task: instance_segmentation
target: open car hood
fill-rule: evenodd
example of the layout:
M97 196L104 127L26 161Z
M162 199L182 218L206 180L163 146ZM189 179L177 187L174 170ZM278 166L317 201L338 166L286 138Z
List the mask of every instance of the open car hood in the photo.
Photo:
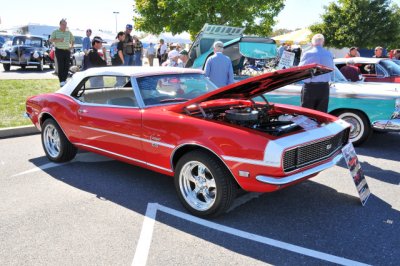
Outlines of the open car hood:
M276 71L243 80L239 82L228 85L185 102L180 104L175 105L170 109L177 111L191 105L203 102L221 99L250 99L279 88L292 83L315 76L331 72L333 69L317 64L310 64L308 65L281 70Z

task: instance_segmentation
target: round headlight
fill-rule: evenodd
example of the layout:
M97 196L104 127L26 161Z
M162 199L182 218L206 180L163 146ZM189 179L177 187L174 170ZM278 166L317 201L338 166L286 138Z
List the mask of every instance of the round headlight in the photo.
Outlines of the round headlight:
M0 55L4 57L8 54L6 52L2 50L0 54Z
M36 50L33 54L33 56L35 59L39 58L39 54Z

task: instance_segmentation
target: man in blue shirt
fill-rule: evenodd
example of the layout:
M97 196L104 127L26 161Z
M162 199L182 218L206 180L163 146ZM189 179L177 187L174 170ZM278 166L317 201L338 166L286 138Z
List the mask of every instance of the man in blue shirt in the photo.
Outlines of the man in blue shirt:
M301 102L303 107L321 111L326 113L328 109L329 99L329 82L331 79L331 73L321 75L317 76L304 80L304 85L302 89ZM313 48L308 51L304 53L300 61L299 66L315 63L334 69L333 57L330 52L323 48L324 40L324 36L321 34L317 34L313 36L312 41Z
M83 37L82 44L82 49L85 54L88 54L89 50L92 48L91 43L90 37L92 33L91 29L87 29L86 33L86 37L84 39Z
M222 54L223 48L223 42L218 41L213 44L214 51L214 55L209 58L208 59L205 65L205 76L209 78L213 83L219 87L222 87L234 83L232 62L231 62L230 58Z

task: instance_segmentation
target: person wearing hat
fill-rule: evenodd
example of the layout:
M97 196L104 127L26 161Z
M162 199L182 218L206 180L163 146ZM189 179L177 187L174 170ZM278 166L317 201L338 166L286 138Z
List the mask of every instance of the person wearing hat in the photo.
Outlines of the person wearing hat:
M123 47L124 61L124 65L127 66L133 66L134 64L134 42L133 37L129 34L131 34L133 28L131 24L127 24L126 26L124 43Z
M55 55L57 59L57 72L61 87L64 86L67 79L70 65L70 57L71 51L70 51L73 47L75 39L71 32L67 28L67 23L66 19L61 19L59 25L60 23L60 28L52 32L51 36L49 40L50 42L54 43L55 49Z
M184 67L183 62L179 59L180 55L178 51L176 50L171 50L168 54L168 60L163 63L162 66L175 67Z
M214 55L209 57L205 65L205 76L209 78L213 83L219 87L222 87L234 83L233 74L233 68L232 63L229 57L225 56L222 52L223 52L223 43L220 41L218 41L213 44L214 51Z
M89 52L87 56L87 60L86 69L96 67L102 67L107 66L106 54L106 50L105 47L102 47L102 44L105 43L100 36L95 36L92 41L92 48ZM90 83L92 88L99 88L104 87L103 77L93 77L91 78L90 79ZM100 57L99 50L102 49L102 51L104 58Z
M187 62L188 62L189 58L188 53L186 50L183 50L179 52L180 54L180 58L182 62L184 67L185 67Z
M83 38L82 43L82 49L85 54L87 54L91 48L91 41L90 37L92 33L92 30L91 29L87 29L86 32L86 36L87 37Z

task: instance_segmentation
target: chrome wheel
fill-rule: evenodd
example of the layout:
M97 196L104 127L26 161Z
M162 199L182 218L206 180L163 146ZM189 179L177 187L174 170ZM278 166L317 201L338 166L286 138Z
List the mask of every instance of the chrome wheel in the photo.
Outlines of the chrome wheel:
M186 202L193 208L198 211L205 211L211 208L214 204L216 199L217 193L216 185L215 180L211 172L205 165L200 162L194 161L190 161L185 164L180 172L179 181L179 186L182 194Z
M43 143L46 150L49 155L54 158L58 157L60 154L60 136L58 130L52 124L48 124L45 128L43 134Z

